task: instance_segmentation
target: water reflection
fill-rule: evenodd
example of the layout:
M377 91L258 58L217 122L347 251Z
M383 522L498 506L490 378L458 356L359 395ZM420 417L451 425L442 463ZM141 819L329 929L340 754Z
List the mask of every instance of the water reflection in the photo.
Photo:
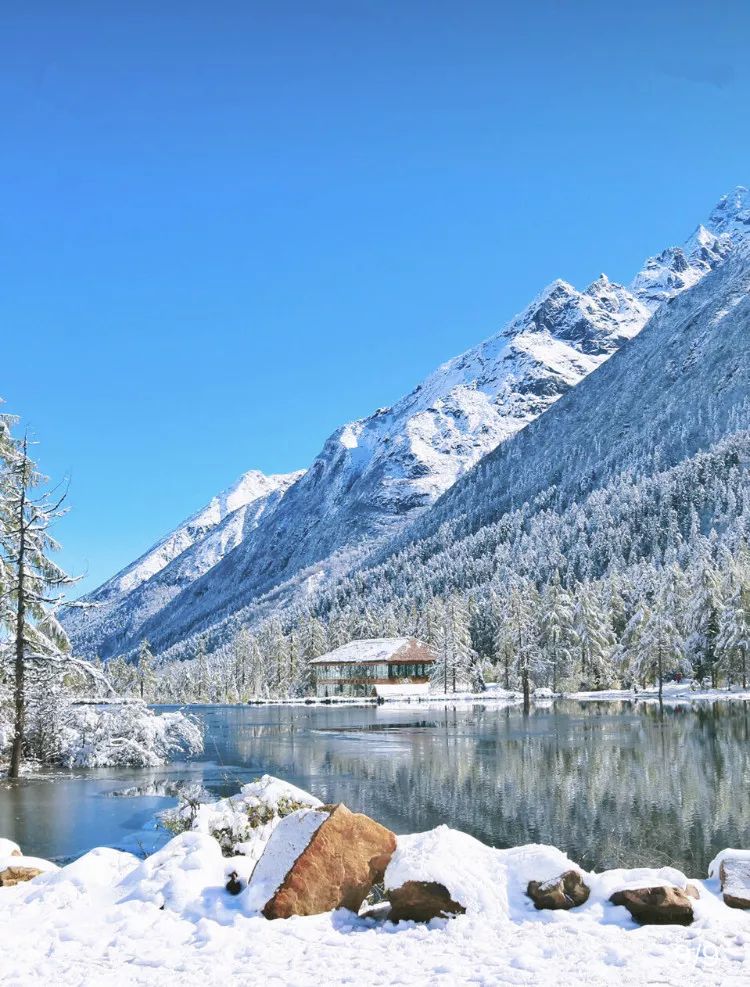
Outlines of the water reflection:
M716 851L725 846L750 846L750 805L747 795L750 776L750 709L746 703L667 708L619 703L578 704L560 701L534 709L528 719L516 708L417 709L320 707L210 707L197 710L207 725L206 761L141 772L91 772L68 781L29 782L0 790L0 835L9 835L37 853L71 854L101 843L134 846L134 840L158 842L161 836L153 831L153 813L166 804L175 784L199 784L219 796L267 770L308 789L325 801L343 801L379 819L398 832L416 831L445 822L497 847L535 841L553 843L588 867L670 863L699 876ZM100 795L132 787L149 793L133 799L103 799Z

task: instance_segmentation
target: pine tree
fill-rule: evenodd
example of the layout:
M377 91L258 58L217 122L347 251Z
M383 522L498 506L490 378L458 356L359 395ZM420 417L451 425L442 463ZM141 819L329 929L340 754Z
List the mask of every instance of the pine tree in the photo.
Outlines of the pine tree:
M9 771L10 778L18 778L25 750L27 709L29 702L28 686L44 687L59 682L64 671L76 668L112 689L95 666L71 656L69 641L56 616L64 601L62 590L75 582L49 556L60 547L50 533L50 526L65 513L62 506L64 499L43 488L45 481L28 453L28 439L16 440L9 433L9 421L6 417L2 430L3 473L0 494L0 554L3 560L4 601L0 615L11 646L13 687L13 732Z
M613 674L613 657L616 643L613 630L607 614L599 602L591 585L584 583L577 586L574 627L578 645L582 683L586 687L597 689L605 686L611 681Z
M572 600L569 593L562 587L557 571L551 582L545 589L542 595L540 610L540 647L549 671L549 675L553 692L557 692L561 682L567 682L572 675L575 651L578 641L575 626Z
M646 682L653 681L658 682L658 695L661 703L663 692L663 685L666 675L675 671L679 668L682 655L682 640L669 608L662 597L652 608L643 609L640 630L635 640L631 661L631 670L635 678Z
M691 632L688 647L696 679L701 683L706 676L710 676L712 688L716 686L717 644L720 628L719 622L722 605L720 585L717 571L704 551L702 559L699 563L696 580L694 582L689 622Z
M512 587L509 600L509 619L516 650L515 654L517 674L520 681L523 698L524 713L528 714L530 707L530 696L532 668L538 656L536 630L533 609L533 588L531 583L525 579L519 581Z
M141 643L139 650L137 669L137 679L140 698L145 701L150 700L156 679L154 671L154 658L148 641L145 638Z
M748 667L750 656L750 584L742 583L737 587L722 611L717 642L718 667L726 676L730 685L734 682L741 681L743 688L747 688L748 674Z

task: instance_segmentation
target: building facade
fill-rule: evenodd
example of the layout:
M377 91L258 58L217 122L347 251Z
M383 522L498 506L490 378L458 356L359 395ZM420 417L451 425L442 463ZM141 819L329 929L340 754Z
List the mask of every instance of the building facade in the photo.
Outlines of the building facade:
M414 690L418 686L427 691L431 669L435 662L435 656L429 646L415 638L383 638L353 641L311 661L311 666L314 672L316 696L323 698L339 696L354 697L367 697L378 695L380 686L383 693L397 693L400 686L405 692Z

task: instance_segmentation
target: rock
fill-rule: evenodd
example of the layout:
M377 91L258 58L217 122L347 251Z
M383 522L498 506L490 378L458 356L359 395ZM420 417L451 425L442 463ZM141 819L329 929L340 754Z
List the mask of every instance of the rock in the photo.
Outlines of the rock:
M242 891L243 887L236 871L232 871L229 875L229 878L225 886L226 890L233 895L237 895Z
M296 858L281 883L261 911L268 919L285 918L294 915L315 915L342 907L357 912L375 883L382 882L385 870L396 847L396 837L391 831L363 814L352 813L344 804L302 811L299 815L323 811L326 817L316 828L306 846ZM284 838L284 829L289 827L296 814L292 814L280 822L263 854L277 852L274 843ZM256 867L262 869L263 856Z
M535 906L538 910L547 909L555 910L560 909L568 909L581 905L587 901L590 891L584 882L581 873L575 870L568 870L556 878L544 882L530 881L527 888L527 894L533 901Z
M689 897L695 899L700 899L700 894L699 890L693 883L687 883L684 889L685 894Z
M675 925L690 925L693 920L693 911L689 896L681 889L669 886L651 887L621 890L615 893L609 899L611 903L625 907L639 924Z
M391 921L396 922L403 920L426 922L437 917L446 917L465 913L465 907L452 899L448 890L442 883L421 881L407 881L401 887L388 890L387 897L391 906L389 917Z
M24 882L29 881L43 873L43 871L34 867L9 865L5 867L0 873L0 887L9 887ZM14 856L21 856L18 854L11 854Z
M750 859L739 857L728 856L723 858L720 865L719 874L724 901L729 907L741 909L750 909Z

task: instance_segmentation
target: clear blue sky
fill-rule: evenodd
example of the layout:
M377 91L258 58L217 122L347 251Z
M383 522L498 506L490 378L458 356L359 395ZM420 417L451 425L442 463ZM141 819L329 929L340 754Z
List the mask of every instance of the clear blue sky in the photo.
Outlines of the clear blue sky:
M555 276L583 286L601 272L628 281L646 255L687 236L722 192L750 179L749 5L745 2L549 3L276 0L272 2L10 2L4 4L0 40L2 356L0 394L37 432L41 465L56 478L70 474L72 514L58 527L68 568L89 574L83 588L92 588L250 467L272 472L307 466L335 426L395 400L441 362L490 334Z

